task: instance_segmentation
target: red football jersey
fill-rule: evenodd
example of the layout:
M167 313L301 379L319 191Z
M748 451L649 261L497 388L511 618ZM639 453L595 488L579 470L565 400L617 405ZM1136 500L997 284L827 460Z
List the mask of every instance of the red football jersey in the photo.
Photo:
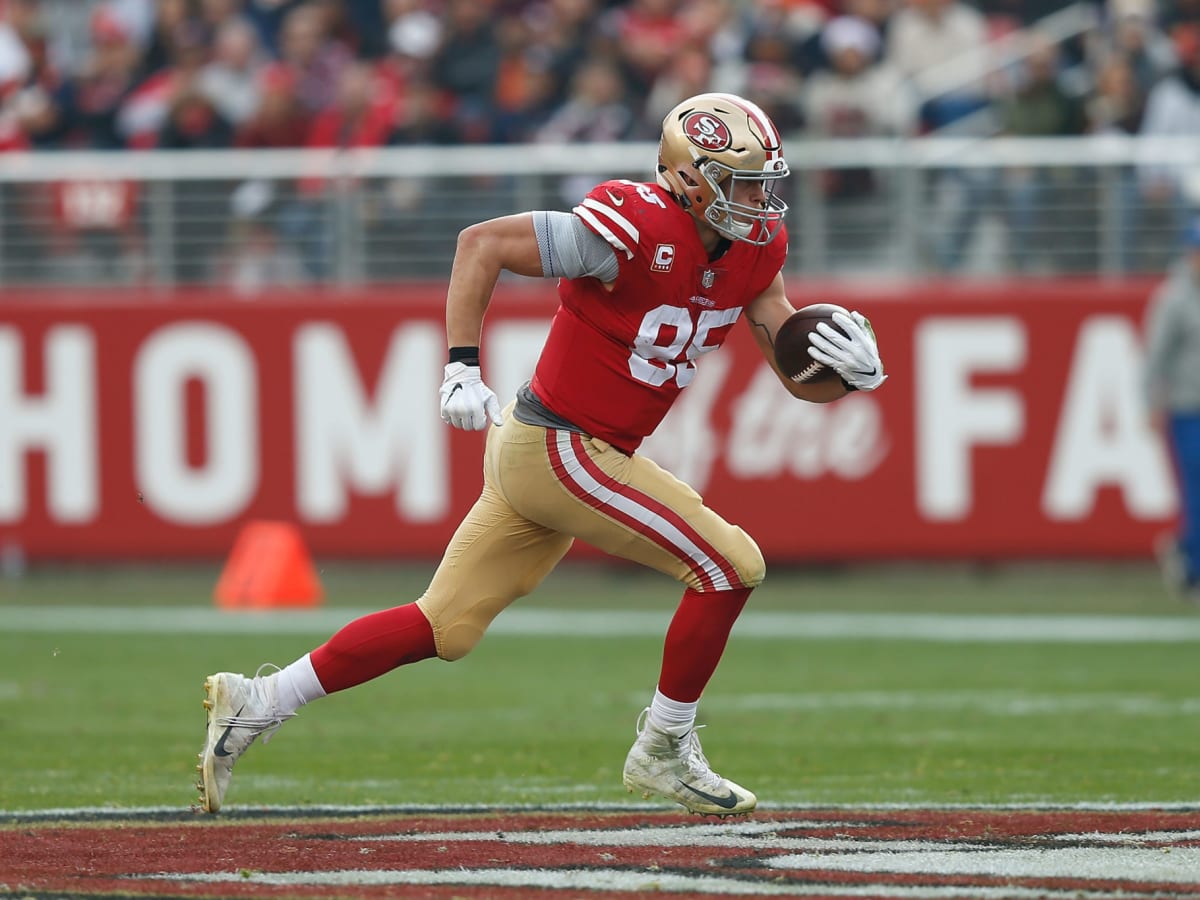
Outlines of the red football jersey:
M655 184L612 181L596 186L573 212L615 249L620 271L611 291L593 277L559 281L560 304L532 380L533 390L551 411L629 454L656 428L681 390L692 380L698 357L720 346L748 303L763 293L781 269L788 249L785 228L765 247L734 240L720 259L710 262L692 217L666 191Z

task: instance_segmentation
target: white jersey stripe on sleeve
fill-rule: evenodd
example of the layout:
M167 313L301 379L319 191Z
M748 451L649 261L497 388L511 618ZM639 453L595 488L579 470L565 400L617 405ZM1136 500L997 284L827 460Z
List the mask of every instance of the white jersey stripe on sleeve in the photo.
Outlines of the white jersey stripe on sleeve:
M616 234L593 213L582 205L574 207L573 212L589 225L607 241L614 249L624 252L627 259L631 259L635 256L634 251L624 240Z
M582 200L582 205L603 215L620 228L636 243L640 240L640 232L629 220L616 210L609 206L589 197Z

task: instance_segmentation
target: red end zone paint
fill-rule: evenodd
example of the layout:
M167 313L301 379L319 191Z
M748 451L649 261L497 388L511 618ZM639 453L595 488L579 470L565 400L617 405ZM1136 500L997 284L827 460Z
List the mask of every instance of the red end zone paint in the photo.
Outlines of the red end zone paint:
M515 898L549 895L609 897L801 896L805 897L1122 898L1200 897L1200 810L869 810L765 810L750 818L724 821L687 818L675 813L517 813L389 816L363 819L331 818L244 823L220 819L145 823L14 825L0 831L0 893L147 894L211 897L230 896L462 897Z

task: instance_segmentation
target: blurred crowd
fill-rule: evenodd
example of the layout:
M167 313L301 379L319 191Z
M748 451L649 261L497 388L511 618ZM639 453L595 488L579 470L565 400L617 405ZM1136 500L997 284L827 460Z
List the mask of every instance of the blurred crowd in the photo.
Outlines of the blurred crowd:
M789 138L953 134L1043 137L1109 133L1200 136L1200 0L515 0L0 0L0 150L356 147L655 139L664 113L686 96L711 89L743 94L764 106ZM940 237L930 252L938 269L961 268L982 216L1001 209L1018 266L1037 257L1039 220L1054 201L1061 172L1011 170L962 172L940 180ZM1124 270L1136 267L1137 236L1147 214L1179 219L1200 202L1200 180L1180 167L1122 172L1118 209ZM818 187L849 235L865 234L881 211L879 174L862 168L823 172ZM297 234L316 234L315 212L303 211L288 226ZM233 205L266 206L253 184ZM118 210L136 201L116 197L105 202ZM318 248L304 247L308 268Z
M288 147L653 139L664 112L682 98L707 89L737 92L759 101L786 132L841 137L936 132L986 110L1001 131L1024 135L1074 134L1112 129L1130 132L1200 128L1200 0L1112 0L1091 7L1097 27L1059 39L1038 26L1070 4L1059 0L395 0L0 0L0 147L7 149ZM1006 59L991 51L1016 33Z

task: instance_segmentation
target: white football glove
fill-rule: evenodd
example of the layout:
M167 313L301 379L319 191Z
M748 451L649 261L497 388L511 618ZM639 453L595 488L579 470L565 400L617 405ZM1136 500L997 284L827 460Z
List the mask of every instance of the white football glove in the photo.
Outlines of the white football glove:
M482 380L479 366L454 361L444 367L444 380L439 391L441 416L444 421L456 428L478 431L487 427L489 418L492 424L499 425L503 423L499 402L496 395Z
M878 388L886 379L873 331L865 316L858 312L847 314L836 312L831 316L842 332L824 322L818 323L814 332L810 334L809 354L813 359L834 369L850 389L868 391Z

